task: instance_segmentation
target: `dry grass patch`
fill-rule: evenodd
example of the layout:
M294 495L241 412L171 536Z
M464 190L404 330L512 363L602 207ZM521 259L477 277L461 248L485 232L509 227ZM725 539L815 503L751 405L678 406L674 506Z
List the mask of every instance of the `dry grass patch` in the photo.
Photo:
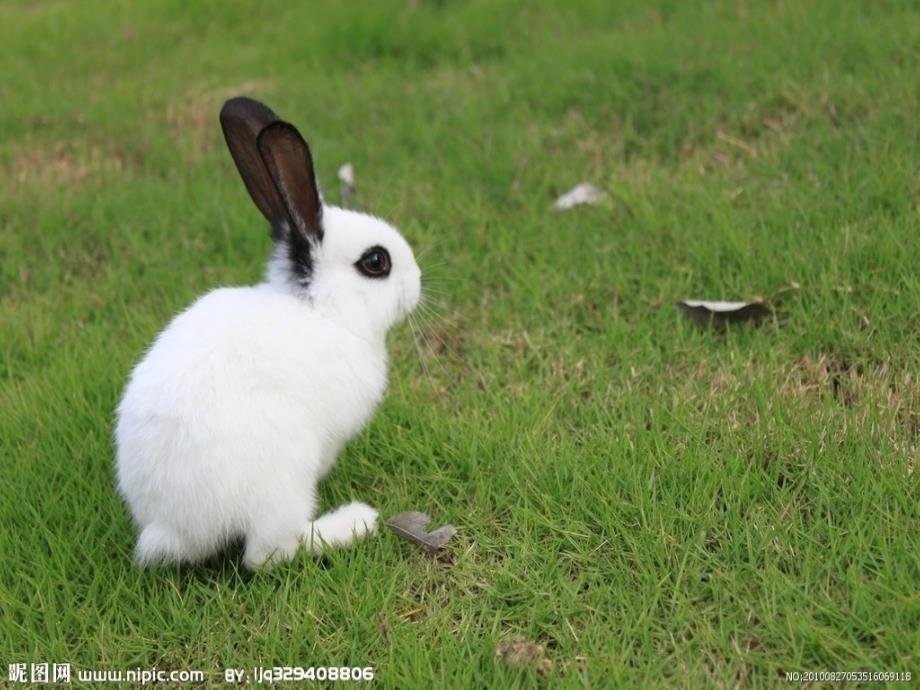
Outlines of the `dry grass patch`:
M718 420L718 424L734 432L753 425L770 428L789 422L782 419L827 419L827 443L851 433L867 434L872 438L886 437L894 447L913 458L920 448L920 383L911 371L894 367L887 361L873 364L852 362L830 355L817 355L800 358L790 363L772 365L753 362L700 362L696 367L675 367L664 372L655 384L643 375L646 385L652 384L650 395L670 397L673 406L692 405L701 419ZM764 391L759 397L751 391ZM837 403L828 408L828 402Z
M36 143L16 149L7 163L3 165L2 175L22 186L36 188L80 187L91 182L98 186L106 176L123 172L128 166L128 157L125 152L118 150L109 150L80 139L42 144Z
M226 100L235 96L248 95L256 98L270 91L272 84L267 80L255 80L216 88L195 90L189 93L187 97L168 106L165 113L165 119L177 144L191 160L199 159L205 152L221 143L218 115L221 107Z
M552 661L546 657L544 644L526 639L522 636L517 636L513 640L501 642L496 649L496 658L506 665L517 668L535 668L540 674L545 676L549 674L553 667Z

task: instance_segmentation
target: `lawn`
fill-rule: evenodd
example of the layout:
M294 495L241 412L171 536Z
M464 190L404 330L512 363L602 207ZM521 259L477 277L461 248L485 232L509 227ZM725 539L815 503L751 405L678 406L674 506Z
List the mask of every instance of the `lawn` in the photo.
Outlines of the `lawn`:
M920 13L913 2L426 2L61 2L7 2L0 6L0 511L0 663L69 662L77 669L204 669L217 684L226 668L293 665L373 666L379 687L790 687L785 671L909 671L920 677L920 209L919 205ZM459 529L443 557L431 558L387 531L350 549L249 574L235 550L200 567L138 571L131 561L135 532L113 482L113 411L132 365L171 316L212 287L259 282L271 243L224 146L216 115L223 100L238 93L259 97L298 125L312 145L327 202L341 199L335 171L347 161L356 167L357 204L397 224L421 256L428 309L390 334L391 380L386 401L320 488L324 508L355 498L376 506L384 517L415 508ZM762 323L715 332L684 320L673 302L686 297L725 299L774 298L777 312ZM605 202L558 213L552 199L583 180L607 190ZM502 650L518 636L543 646L543 654L515 665Z

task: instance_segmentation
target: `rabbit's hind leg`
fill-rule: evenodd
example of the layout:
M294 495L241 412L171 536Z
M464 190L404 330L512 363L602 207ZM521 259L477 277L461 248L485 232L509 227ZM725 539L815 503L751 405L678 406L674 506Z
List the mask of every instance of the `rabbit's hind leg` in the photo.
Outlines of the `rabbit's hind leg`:
M156 564L180 562L192 562L200 559L202 555L176 530L163 522L153 522L143 527L135 548L135 559L140 567L145 567Z
M281 563L293 558L300 545L303 527L317 512L316 483L293 472L276 471L270 474L265 472L253 474L247 488L248 498L243 530L245 537L244 565L250 569ZM295 467L295 462L291 458L282 456L276 460L275 465Z
M293 557L301 543L302 525L308 514L298 502L292 499L288 501L283 500L271 506L267 506L258 514L258 519L251 524L245 539L244 565L250 570L266 565L271 565L287 561Z

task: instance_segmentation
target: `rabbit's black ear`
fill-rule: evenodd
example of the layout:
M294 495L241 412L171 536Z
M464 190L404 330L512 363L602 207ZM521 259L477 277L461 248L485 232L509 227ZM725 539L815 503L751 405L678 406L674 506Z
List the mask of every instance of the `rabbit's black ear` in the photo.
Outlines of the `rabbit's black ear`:
M226 101L220 112L220 121L226 142L239 172L252 199L261 212L271 224L273 234L279 233L288 220L284 204L260 154L257 143L258 136L265 128L279 120L275 113L262 103L245 97L237 97Z
M311 152L306 142L294 126L286 122L278 121L265 128L258 136L257 147L279 194L290 219L292 240L320 242L323 238L322 217L322 201L318 190Z

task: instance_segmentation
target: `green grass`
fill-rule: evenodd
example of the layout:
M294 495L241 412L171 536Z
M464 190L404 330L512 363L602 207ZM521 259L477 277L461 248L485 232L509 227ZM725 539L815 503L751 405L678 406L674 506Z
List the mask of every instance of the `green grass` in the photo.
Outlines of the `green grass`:
M373 665L381 687L776 687L787 670L910 671L920 677L920 480L920 222L918 218L920 15L913 2L370 2L364 3L120 2L5 2L0 9L0 428L0 663L69 661L77 669L205 669L281 665ZM424 258L435 314L425 319L420 354L406 325L391 333L392 381L385 404L321 487L324 507L359 497L389 514L418 508L459 527L449 558L434 561L387 532L355 548L249 575L236 552L198 568L139 572L130 561L135 533L113 484L112 414L130 367L171 316L209 288L259 281L270 242L223 145L216 117L222 99L241 92L260 97L300 127L312 144L328 200L338 201L337 166L355 163L359 204L396 223ZM681 319L672 302L685 297L745 299L790 287L774 320L717 335ZM496 647L518 635L543 644L553 667L547 676L497 660ZM549 210L554 196L586 179L609 190L607 203L562 214Z

